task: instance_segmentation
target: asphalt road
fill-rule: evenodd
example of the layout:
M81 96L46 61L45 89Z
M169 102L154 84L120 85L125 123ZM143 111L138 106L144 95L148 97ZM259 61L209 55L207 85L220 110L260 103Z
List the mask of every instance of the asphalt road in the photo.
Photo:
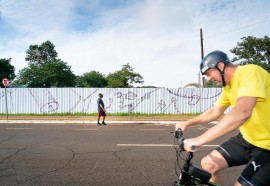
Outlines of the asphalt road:
M36 185L40 186L47 185L77 185L119 186L130 185L152 185L163 186L170 185L177 178L175 174L175 151L173 145L173 136L169 133L174 130L174 125L121 124L117 125L98 126L89 124L59 124L55 125L51 124L0 124L0 185ZM222 172L222 176L226 184L225 185L231 186L241 173L242 167L236 167ZM213 146L201 147L195 154L193 163L199 165L200 159L214 148ZM212 125L191 127L184 136L188 137L195 136L204 131ZM213 142L209 145L219 145L222 141L237 133L233 133L225 137Z

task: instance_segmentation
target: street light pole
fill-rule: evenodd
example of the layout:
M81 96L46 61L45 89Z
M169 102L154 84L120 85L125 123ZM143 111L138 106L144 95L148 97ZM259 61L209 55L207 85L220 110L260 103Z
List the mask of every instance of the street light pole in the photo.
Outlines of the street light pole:
M204 53L203 38L203 33L201 28L200 30L200 36L201 50L201 59L205 58L204 57ZM202 79L202 87L204 87L204 78L202 78L201 77L201 72L199 72L199 80L198 84L201 85L201 79Z
M203 33L201 28L200 30L200 34L201 48L201 59L205 58L204 57L204 53L203 40Z

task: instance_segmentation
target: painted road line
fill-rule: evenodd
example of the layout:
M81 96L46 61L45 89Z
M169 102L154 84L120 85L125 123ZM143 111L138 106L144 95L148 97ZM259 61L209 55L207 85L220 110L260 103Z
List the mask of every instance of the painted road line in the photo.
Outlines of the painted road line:
M73 130L80 131L94 131L98 129L78 129L74 128Z
M8 130L32 130L34 128L5 128Z
M152 131L162 131L166 129L141 129L139 130Z
M207 130L211 128L212 127L207 128L209 127L199 126L198 125L197 129L202 130Z
M135 147L139 146L144 147L167 147L176 146L172 144L117 144L117 146L131 146Z
M141 147L171 147L176 146L178 145L170 144L117 144L117 146L121 146L128 147L126 146L131 147L136 147L140 146ZM203 145L203 147L217 147L220 145Z

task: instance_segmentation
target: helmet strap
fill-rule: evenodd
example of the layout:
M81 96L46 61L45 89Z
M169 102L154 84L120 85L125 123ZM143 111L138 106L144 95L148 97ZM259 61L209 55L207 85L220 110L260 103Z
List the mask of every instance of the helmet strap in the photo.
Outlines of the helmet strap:
M223 70L220 70L216 65L216 68L220 73L222 80L222 85L223 87L226 86L225 77L224 79L224 74L226 66L226 64L224 64L224 66Z

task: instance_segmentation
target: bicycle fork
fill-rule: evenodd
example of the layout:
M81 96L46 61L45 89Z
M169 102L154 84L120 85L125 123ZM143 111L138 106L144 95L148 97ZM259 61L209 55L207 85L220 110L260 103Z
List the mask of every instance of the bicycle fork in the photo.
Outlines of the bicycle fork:
M185 163L182 170L181 171L179 177L178 186L189 185L195 185L194 180L189 176L189 172L190 162L193 157L193 152L188 152L185 162Z

